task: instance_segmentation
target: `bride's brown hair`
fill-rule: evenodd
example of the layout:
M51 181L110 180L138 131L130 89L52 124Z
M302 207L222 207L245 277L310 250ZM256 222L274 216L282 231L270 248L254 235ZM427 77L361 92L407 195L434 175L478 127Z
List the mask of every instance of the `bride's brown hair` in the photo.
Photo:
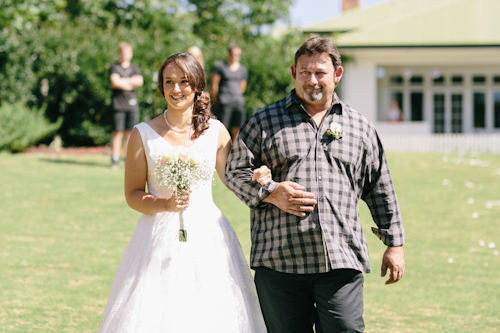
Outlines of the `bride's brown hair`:
M198 138L205 130L209 128L209 121L213 116L210 110L210 98L208 93L204 92L206 85L206 79L204 70L196 59L191 55L187 53L177 53L170 56L161 66L158 72L158 88L163 97L165 98L163 86L164 83L163 72L166 66L170 63L174 63L181 68L187 77L190 85L195 92L193 112L193 130L194 128L193 138Z

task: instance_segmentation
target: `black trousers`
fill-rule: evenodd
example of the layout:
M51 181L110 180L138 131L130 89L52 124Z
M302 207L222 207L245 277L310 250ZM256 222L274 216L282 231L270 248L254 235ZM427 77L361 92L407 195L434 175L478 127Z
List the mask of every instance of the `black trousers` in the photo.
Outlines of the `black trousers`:
M115 110L113 116L113 131L121 132L127 130L132 130L138 122L139 118L139 112L135 111L121 110Z
M231 134L231 127L239 127L243 124L246 119L246 114L244 104L245 103L235 102L234 103L224 104L218 104L217 109L216 115L219 120L223 123Z
M264 267L255 268L255 282L266 325L269 333L312 333L314 324L316 333L364 332L363 311L363 286L364 278L362 273L356 270L348 269L337 269L327 273L315 274L290 274L278 272Z

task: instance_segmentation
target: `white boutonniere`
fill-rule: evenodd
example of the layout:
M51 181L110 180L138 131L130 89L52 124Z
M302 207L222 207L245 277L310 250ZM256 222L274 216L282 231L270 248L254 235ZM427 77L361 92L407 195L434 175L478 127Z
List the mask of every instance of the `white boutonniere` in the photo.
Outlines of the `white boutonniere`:
M332 122L329 127L326 131L325 134L335 139L341 139L344 134L341 125L335 122Z

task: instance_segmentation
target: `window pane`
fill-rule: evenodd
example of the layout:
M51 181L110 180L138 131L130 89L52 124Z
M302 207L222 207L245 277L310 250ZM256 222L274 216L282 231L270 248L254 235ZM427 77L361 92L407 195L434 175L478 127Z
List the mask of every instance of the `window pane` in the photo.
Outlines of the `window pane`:
M496 128L500 128L500 92L495 92L494 95L494 127Z
M494 76L493 78L493 82L496 84L500 84L500 76Z
M479 85L477 84L481 85L479 84L485 84L486 82L486 77L484 76L474 76L473 79L473 83Z
M415 93L411 93L410 97L411 101L411 120L414 121L422 121L423 119L423 93L419 92L413 92Z
M485 128L485 94L483 93L474 93L473 98L473 105L474 127L477 128Z
M415 85L422 84L423 82L423 77L421 76L413 76L412 78L411 76L410 83Z
M452 82L454 85L458 85L463 83L463 77L461 76L452 76Z
M434 97L434 132L437 133L444 133L445 129L445 95L443 94L435 94Z
M452 94L452 132L455 133L462 133L462 94Z
M401 76L392 76L390 80L391 84L396 85L402 85L403 83L403 77Z
M434 85L443 85L445 81L445 78L442 76L438 76L440 77L433 78L433 81Z

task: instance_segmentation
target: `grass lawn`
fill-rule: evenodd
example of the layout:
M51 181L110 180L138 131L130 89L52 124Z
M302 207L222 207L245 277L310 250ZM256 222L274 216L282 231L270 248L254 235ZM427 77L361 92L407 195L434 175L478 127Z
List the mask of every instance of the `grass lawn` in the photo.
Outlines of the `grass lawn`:
M115 269L140 215L126 206L123 194L123 166L115 173L108 168L109 157L101 155L76 155L0 154L0 332L95 332L110 289ZM436 154L390 153L388 158L402 210L406 235L406 274L402 281L392 286L384 286L385 278L380 277L380 262L385 246L369 231L373 223L366 207L362 203L361 216L369 247L373 273L365 276L365 314L366 332L500 332L500 197L500 155L461 156ZM231 222L248 257L250 247L249 230L249 210L217 181L214 191L215 201Z

